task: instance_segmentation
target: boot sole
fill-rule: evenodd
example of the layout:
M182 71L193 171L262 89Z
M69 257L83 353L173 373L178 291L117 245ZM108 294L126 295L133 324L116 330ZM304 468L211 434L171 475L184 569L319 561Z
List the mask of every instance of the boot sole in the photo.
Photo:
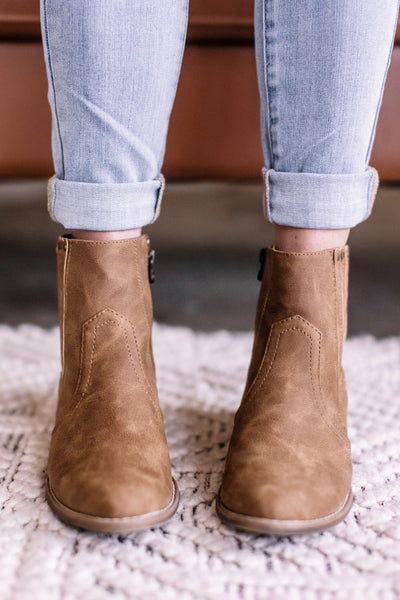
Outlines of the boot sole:
M69 525L90 531L102 533L125 534L138 532L160 526L171 518L175 513L179 504L179 492L176 481L172 479L173 486L172 497L168 505L161 510L129 517L119 517L113 518L99 517L79 512L72 509L62 503L55 495L47 477L46 482L46 499L50 507L56 516L63 522Z
M344 519L351 509L353 502L353 496L350 490L345 500L338 510L324 517L308 520L287 520L271 519L252 516L234 512L227 508L222 502L218 493L216 509L221 521L230 527L244 531L255 533L282 536L289 536L299 534L306 534L323 531L336 525Z

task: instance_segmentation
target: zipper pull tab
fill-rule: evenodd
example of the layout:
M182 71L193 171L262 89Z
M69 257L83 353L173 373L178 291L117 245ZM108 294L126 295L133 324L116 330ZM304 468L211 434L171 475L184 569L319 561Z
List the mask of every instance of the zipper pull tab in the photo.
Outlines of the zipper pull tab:
M260 250L259 257L260 265L259 270L257 276L258 281L262 281L265 267L266 259L266 250L267 249L263 248Z
M150 284L152 284L155 280L154 268L155 256L155 249L154 251L153 249L149 251L148 260L148 275Z
M67 242L65 238L63 236L62 238L60 237L57 242L57 251L65 251L67 248Z
M338 262L343 261L345 258L346 254L344 249L336 249L334 256L335 256L335 261Z

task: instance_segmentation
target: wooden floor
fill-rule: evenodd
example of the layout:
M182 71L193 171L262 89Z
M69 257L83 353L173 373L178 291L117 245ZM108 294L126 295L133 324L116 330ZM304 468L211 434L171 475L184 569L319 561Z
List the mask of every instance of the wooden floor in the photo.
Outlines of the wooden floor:
M271 226L262 217L261 202L262 184L211 183L171 184L167 186L160 219L148 230L156 253L156 281L152 288L156 319L165 323L182 325L201 330L229 329L234 330L248 330L252 328L259 283L256 279L259 248L271 242ZM5 182L0 183L0 322L14 324L29 322L50 326L57 323L55 276L55 238L63 229L50 221L46 212L46 181ZM369 333L381 337L400 333L400 187L381 186L372 217L353 231L350 237L351 263L349 314L349 334Z

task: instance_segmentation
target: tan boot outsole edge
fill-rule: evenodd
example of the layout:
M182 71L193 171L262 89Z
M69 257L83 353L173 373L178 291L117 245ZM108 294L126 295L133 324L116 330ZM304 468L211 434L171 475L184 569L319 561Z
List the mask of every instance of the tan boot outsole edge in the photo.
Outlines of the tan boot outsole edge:
M179 505L179 491L176 481L172 479L173 488L171 500L167 506L160 510L145 514L128 517L112 518L98 517L79 512L71 509L58 500L52 489L48 478L46 478L46 497L47 501L55 515L62 521L68 525L99 533L125 534L138 532L162 525L174 515Z
M246 515L234 512L227 508L222 502L218 493L216 508L217 513L223 523L234 528L253 533L283 536L320 532L330 528L341 522L349 512L353 503L353 495L351 489L347 495L345 500L338 510L324 517L308 520L287 520L271 519Z

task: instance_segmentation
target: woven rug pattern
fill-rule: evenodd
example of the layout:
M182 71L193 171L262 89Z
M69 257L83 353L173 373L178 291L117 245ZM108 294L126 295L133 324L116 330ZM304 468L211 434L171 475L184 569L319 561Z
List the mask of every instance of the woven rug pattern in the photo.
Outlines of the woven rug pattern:
M349 432L353 448L355 504L345 521L330 531L306 536L279 538L234 532L221 524L216 516L215 503L234 414L241 396L251 349L252 335L221 332L201 334L182 328L155 325L154 342L161 404L163 409L174 474L182 493L178 514L164 527L134 535L118 536L92 534L65 526L52 515L44 500L44 470L54 415L59 367L58 331L26 325L15 328L0 325L0 600L4 600L201 599L278 599L400 598L400 338L377 340L367 336L347 340L343 354L349 394Z

